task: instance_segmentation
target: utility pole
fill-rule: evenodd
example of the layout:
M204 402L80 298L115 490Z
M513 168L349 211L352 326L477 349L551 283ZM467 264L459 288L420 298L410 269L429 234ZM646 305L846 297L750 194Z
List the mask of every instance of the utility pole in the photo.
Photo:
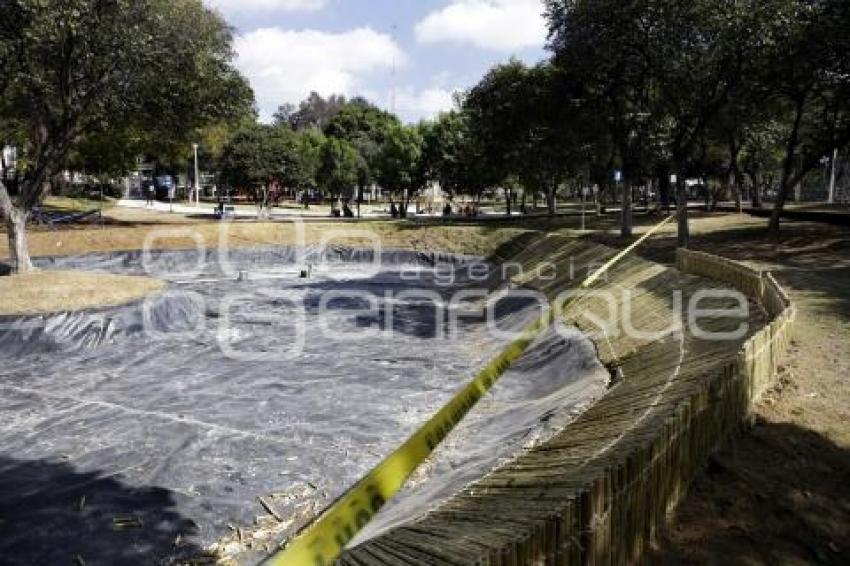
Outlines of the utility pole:
M395 115L396 111L396 84L397 64L396 57L394 51L392 62L392 79L390 99L390 110L391 114ZM394 24L392 27L392 36L394 42L397 29L397 25Z

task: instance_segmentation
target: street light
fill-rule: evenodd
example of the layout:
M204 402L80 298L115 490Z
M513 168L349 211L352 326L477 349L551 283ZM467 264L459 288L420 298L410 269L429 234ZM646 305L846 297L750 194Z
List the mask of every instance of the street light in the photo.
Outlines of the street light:
M198 155L198 149L199 145L196 143L192 144L194 155L194 190L196 205L199 206L200 204L200 189L199 178Z

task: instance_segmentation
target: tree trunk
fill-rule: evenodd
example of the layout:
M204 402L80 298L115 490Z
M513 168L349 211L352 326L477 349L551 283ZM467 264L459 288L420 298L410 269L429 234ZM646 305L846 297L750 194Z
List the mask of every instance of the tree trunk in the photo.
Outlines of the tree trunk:
M408 194L407 196L406 191L403 191L401 198L401 205L399 211L399 219L406 219L409 205Z
M788 195L792 184L791 179L794 168L794 161L799 145L799 136L805 104L805 98L801 97L796 102L796 113L793 126L785 148L786 153L783 165L781 182L767 231L773 236L777 236L779 231L781 218Z
M683 168L679 168L679 172L677 176L676 192L677 212L678 234L678 247L688 249L689 243L688 202L686 180Z
M737 171L737 167L733 166L730 170L729 175L729 183L733 193L736 213L741 214L743 211L741 187L739 181L739 176Z
M751 178L752 188L751 187L752 206L758 209L762 208L763 204L762 198L761 179L759 172L753 172L750 174Z
M791 173L790 168L784 168L781 182L769 223L768 232L773 236L778 235L780 227L782 213L783 213L788 194L791 189L791 185L790 181Z
M630 182L622 182L622 198L621 221L621 236L624 238L631 238L633 234L633 222L632 199L632 188Z
M360 219L361 217L361 203L363 196L363 186L358 186L357 191L357 200L356 204L357 214L357 218Z
M734 136L730 136L729 143L730 162L728 182L733 194L736 212L740 214L743 213L741 183L741 176L740 172L739 161L741 150Z
M33 268L28 248L26 225L31 213L27 207L15 206L4 183L0 182L0 214L5 218L9 248L10 264L13 273L24 273L32 270ZM4 162L4 176L5 178L6 171Z
M31 271L33 268L28 248L26 229L26 225L30 215L29 211L14 207L12 210L7 212L6 224L7 228L10 258L11 266L13 273L23 273Z
M509 188L505 192L506 206L506 215L511 218L512 212L511 206L512 204L512 192Z
M557 185L553 183L552 187L548 187L546 196L547 200L548 213L550 217L554 217L556 215L557 207L556 199Z

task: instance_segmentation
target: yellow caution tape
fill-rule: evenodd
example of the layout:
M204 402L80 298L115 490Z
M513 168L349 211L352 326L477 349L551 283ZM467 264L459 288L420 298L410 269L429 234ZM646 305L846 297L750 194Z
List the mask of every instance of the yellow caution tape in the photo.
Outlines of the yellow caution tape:
M668 223L676 217L674 216L669 216L655 226L635 242L620 252L616 255L604 265L592 274L582 283L581 288L584 289L588 288L615 265L621 261L626 256L632 252L649 238L659 231Z
M556 309L548 309L546 314L523 331L520 338L511 344L493 360L467 385L399 447L382 461L320 515L318 519L304 529L284 548L266 560L266 566L324 566L331 563L340 555L347 544L403 486L409 477L489 390L511 365L520 358L534 340L555 321ZM616 264L670 221L674 217L669 217L593 273L582 283L581 288L588 288Z

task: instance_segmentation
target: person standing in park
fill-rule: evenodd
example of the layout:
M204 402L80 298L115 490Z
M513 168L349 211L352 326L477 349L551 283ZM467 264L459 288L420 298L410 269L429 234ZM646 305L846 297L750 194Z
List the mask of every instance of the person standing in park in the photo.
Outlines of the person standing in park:
M147 185L146 192L146 198L147 196L146 204L146 208L154 206L155 190L154 185L155 184L151 183Z

